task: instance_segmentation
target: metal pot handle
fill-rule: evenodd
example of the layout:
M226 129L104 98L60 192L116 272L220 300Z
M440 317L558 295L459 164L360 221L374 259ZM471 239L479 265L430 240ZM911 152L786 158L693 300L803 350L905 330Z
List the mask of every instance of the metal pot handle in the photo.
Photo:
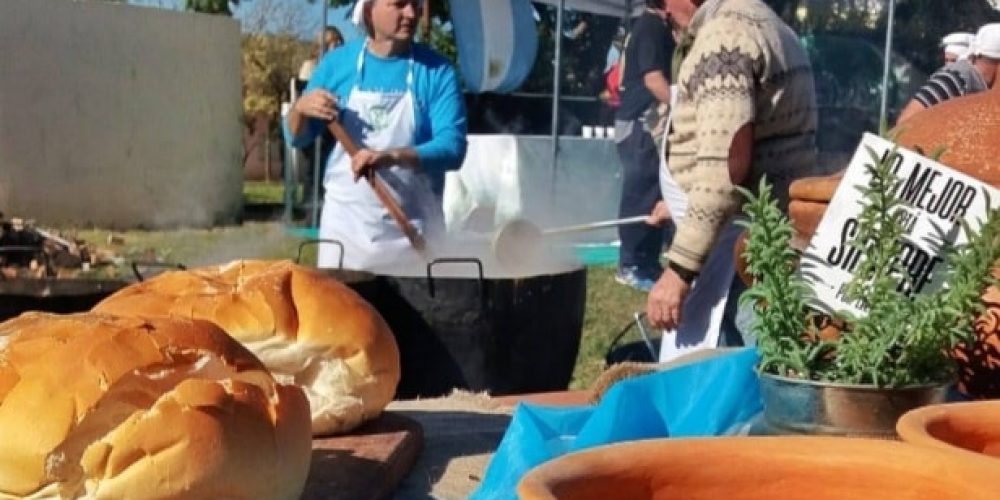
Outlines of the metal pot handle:
M659 359L659 354L647 330L645 322L646 312L635 312L631 321L622 328L613 339L609 346L605 355L606 360L623 337L635 326L649 354L651 359L655 361Z
M131 266L134 275L139 282L143 282L146 279L139 269L140 266L150 268L174 268L180 270L187 270L187 267L183 264L179 263L161 262L146 262L132 261Z
M659 354L655 348L650 336L647 331L645 322L646 316L646 312L635 312L633 316L636 325L640 335L653 359L655 360L659 358Z
M45 275L51 277L56 275L55 271L51 264L50 257L41 246L28 246L10 245L8 246L0 246L0 253L7 252L32 253L41 254L45 271ZM0 280L6 280L7 278L0 272Z
M427 264L426 271L429 295L433 298L436 294L435 284L433 274L433 266L440 264L473 264L477 267L480 293L481 299L485 303L485 286L484 267L480 259L474 258L439 258L433 260Z
M341 241L334 239L311 239L302 242L299 244L296 256L294 261L296 264L300 264L304 247L311 245L317 245L325 243L336 244L340 250L340 254L338 262L338 270L343 270L345 247Z

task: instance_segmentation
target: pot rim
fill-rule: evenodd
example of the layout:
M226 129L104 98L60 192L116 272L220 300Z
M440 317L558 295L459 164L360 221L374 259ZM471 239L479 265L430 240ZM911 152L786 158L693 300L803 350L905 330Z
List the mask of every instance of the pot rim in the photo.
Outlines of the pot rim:
M856 384L832 382L818 381L808 379L789 377L758 371L758 377L761 379L771 379L790 384L807 385L817 387L854 390L857 391L878 392L889 391L923 391L933 389L941 389L951 387L956 381L956 379L932 383L911 385L895 387L883 387L870 384Z

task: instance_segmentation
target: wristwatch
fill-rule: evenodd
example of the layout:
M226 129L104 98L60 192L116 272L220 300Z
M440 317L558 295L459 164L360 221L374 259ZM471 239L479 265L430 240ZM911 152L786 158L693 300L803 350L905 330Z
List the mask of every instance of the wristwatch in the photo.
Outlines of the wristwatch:
M695 271L692 271L679 265L672 261L668 263L668 268L672 270L686 283L690 285L698 275L699 273Z

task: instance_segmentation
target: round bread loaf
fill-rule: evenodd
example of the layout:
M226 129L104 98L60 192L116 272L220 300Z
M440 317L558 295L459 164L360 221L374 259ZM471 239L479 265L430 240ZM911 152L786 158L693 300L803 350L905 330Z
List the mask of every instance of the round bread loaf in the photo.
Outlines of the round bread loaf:
M162 498L295 499L301 495L309 469L311 454L308 402L299 388L277 384L257 358L209 322L183 320L126 318L90 313L64 316L29 313L0 324L0 498Z
M1000 187L1000 143L997 139L1000 134L1000 87L987 91L950 100L917 113L896 127L897 141L904 147L921 151L929 156L939 148L945 148L939 162L978 179L995 187Z
M244 260L223 265L167 273L120 290L97 305L93 310L120 315L165 316L207 320L213 322L256 354L278 380L284 383L294 383L303 388L310 403L313 435L347 432L380 413L393 398L400 378L399 351L392 333L379 313L351 289L319 271L284 261L258 261Z

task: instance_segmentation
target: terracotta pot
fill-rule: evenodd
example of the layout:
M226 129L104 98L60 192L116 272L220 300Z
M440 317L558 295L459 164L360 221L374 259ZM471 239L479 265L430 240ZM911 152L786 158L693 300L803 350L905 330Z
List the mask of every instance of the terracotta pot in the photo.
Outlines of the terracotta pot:
M951 100L920 112L898 125L893 132L898 132L898 142L905 147L922 151L929 156L939 147L945 148L940 162L996 187L1000 187L1000 167L995 160L1000 154L1000 144L996 139L1000 131L1000 86L989 91Z
M995 475L1000 472L1000 463L969 456L957 456L898 442L844 438L798 437L734 438L671 439L640 441L598 448L564 456L533 469L520 482L517 492L523 500L574 499L712 499L743 500L772 499L795 500L874 499L941 500L997 499Z
M996 425L1000 417L1000 401L979 401L977 402L933 405L917 409L903 415L897 423L897 432L904 441L915 445L947 450L965 455L988 455L992 457L1000 458L1000 428Z
M953 354L960 365L958 390L964 394L977 399L993 399L1000 398L1000 290L992 286L982 296L987 309L974 323L976 340L969 346L960 346ZM993 270L994 276L1000 277L1000 266Z

